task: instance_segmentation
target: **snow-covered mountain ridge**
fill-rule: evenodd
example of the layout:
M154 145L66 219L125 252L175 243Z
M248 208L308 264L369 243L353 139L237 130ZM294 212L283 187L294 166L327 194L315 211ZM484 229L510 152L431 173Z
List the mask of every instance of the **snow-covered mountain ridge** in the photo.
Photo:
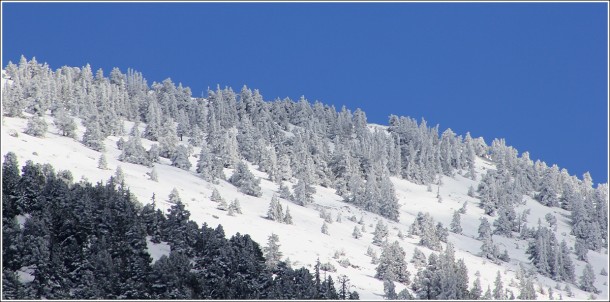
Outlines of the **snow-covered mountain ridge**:
M52 164L56 170L70 170L75 178L104 183L121 166L128 187L140 203L149 203L154 193L159 208L166 210L170 207L167 197L175 187L197 224L222 225L227 235L248 234L262 246L272 233L278 235L284 260L289 258L294 267L312 267L318 258L336 281L339 275L349 276L352 287L364 299L383 299L385 282L377 278L378 259L384 250L373 234L380 222L388 226L387 243L397 242L409 262L418 248L427 258L452 244L456 259L462 259L468 270L468 288L479 277L482 291L497 288L497 280L501 280L507 298L520 293L523 270L533 274L537 299L559 298L568 299L608 299L607 253L607 230L600 230L600 211L580 222L582 229L573 227L573 217L585 217L596 210L582 206L585 201L599 200L599 208L607 210L607 185L593 188L586 176L581 181L541 162L532 163L526 152L519 157L517 151L497 139L488 147L482 138L463 138L448 130L439 135L438 129L408 118L390 117L390 126L367 124L364 112L343 109L339 112L318 102L312 105L305 100L264 102L261 95L244 87L238 101L231 89L211 91L205 100L192 98L189 90L168 80L148 86L139 73L130 70L126 76L114 69L106 79L100 69L95 77L88 66L81 69L63 68L53 72L42 64L24 61L7 67L13 77L2 76L2 156L14 151L21 166L28 160ZM560 273L533 263L539 259L549 259L547 254L530 259L529 243L538 240L552 248L562 257L568 253L577 278L568 283ZM433 222L452 228L438 248L422 247L421 240L428 235L414 231L415 222L423 218L420 213L428 213ZM574 233L583 238L595 238L587 255L596 277L594 285L600 292L594 295L579 289L579 278L585 266L582 247ZM293 224L280 223L266 218L273 196L287 191L294 196L278 199L283 209L290 209ZM248 183L248 191L230 179L242 164L260 181L259 185ZM227 203L240 200L242 214L230 215L210 198L215 188ZM170 251L167 243L156 244L148 240L148 250L155 261ZM481 218L486 218L497 233L481 240ZM411 285L395 282L396 292L411 286L419 268L408 262ZM492 241L497 250L490 259L482 256L482 248ZM18 272L22 282L33 281L28 267ZM556 242L535 232L549 229ZM99 169L101 156L107 161L107 169ZM565 240L567 251L559 253L559 243ZM316 190L308 202L309 184ZM22 225L28 217L20 215L16 218ZM137 131L133 131L133 120L140 120ZM504 250L510 259L498 260ZM506 218L513 229L518 225L519 231L507 229ZM40 121L45 119L48 129L42 129ZM72 118L76 129L70 129Z
M428 192L426 186L414 184L402 179L392 177L400 205L400 222L396 223L379 216L356 208L344 202L331 189L317 186L313 204L303 207L282 199L283 208L289 207L294 220L294 225L281 224L264 218L272 196L278 189L276 184L267 180L265 174L250 166L252 172L261 179L262 196L258 198L242 194L231 184L221 180L217 185L202 180L192 171L185 171L169 165L169 159L154 165L160 178L158 183L148 179L149 168L119 161L120 150L115 147L119 137L109 136L105 142L109 170L101 170L96 167L101 153L87 148L76 140L59 135L57 129L51 126L45 138L37 138L23 133L26 127L26 119L4 117L2 129L2 153L15 152L21 164L28 160L40 163L52 163L57 169L71 170L76 180L84 178L94 182L107 180L118 166L122 167L129 187L141 203L148 203L153 193L159 197L168 196L173 187L178 189L193 219L199 224L206 222L210 225L222 224L227 234L246 233L262 244L272 232L280 237L281 250L294 266L311 267L318 258L335 266L334 276L347 275L363 299L381 299L383 295L383 282L374 278L376 266L366 254L369 247L381 254L380 248L372 244L373 231L377 220L381 219L389 225L390 232L389 241L398 240L405 250L407 259L411 259L414 248L418 247L427 255L434 252L418 245L418 237L398 239L398 232L407 233L418 212L427 212L446 226L450 224L453 211L459 209L466 200L469 204L467 212L462 218L463 235L450 233L448 241L456 245L456 258L463 258L469 269L469 280L473 281L478 270L484 289L493 285L497 271L502 272L502 279L506 287L518 293L516 278L519 262L531 267L525 251L527 242L495 235L493 239L510 252L512 262L498 265L478 256L481 241L476 240L479 218L485 214L477 206L478 200L467 195L468 188L479 183L458 175L453 178L444 177L439 191L442 198L442 203L437 202L436 191ZM544 206L529 198L523 208L531 208L529 226L534 227L539 219L543 221L546 213L555 213L559 218L557 233L573 245L573 236L569 235L568 211ZM239 199L244 215L228 216L226 212L216 209L217 204L209 200L213 188L217 188L226 201ZM340 213L343 221L329 224L329 236L319 232L324 220L319 217L319 208L327 209L335 220ZM589 251L589 258L597 274L603 268L608 272L608 262L605 254ZM361 239L355 239L351 236L354 226L362 227L346 218L353 216L363 217L365 230ZM563 290L553 289L556 295L562 294L564 299L586 299L590 295L572 286L574 297L569 297ZM598 276L596 286L602 291L597 297L604 300L608 294L605 277ZM495 167L484 160L478 158L476 167L477 175ZM538 275L537 285L554 288L557 283L549 278ZM585 262L575 260L576 272L581 272ZM351 266L343 267L338 263L343 259L348 259ZM332 258L337 251L345 254L338 259ZM408 265L413 277L416 272L414 265ZM160 201L159 207L167 209L170 205ZM154 142L143 140L144 145L148 148ZM84 128L79 126L78 135L82 136ZM397 283L397 292L405 286ZM547 299L547 295L539 294L539 299ZM232 169L226 169L225 174L231 175ZM196 164L196 158L190 157L191 163ZM129 129L133 124L128 122L124 125Z

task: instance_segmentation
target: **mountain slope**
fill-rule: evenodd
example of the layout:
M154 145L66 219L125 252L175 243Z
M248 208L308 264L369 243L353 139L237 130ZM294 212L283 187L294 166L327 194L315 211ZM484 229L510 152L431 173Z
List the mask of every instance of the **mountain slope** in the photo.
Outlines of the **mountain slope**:
M374 278L376 266L366 254L369 247L381 255L381 249L371 243L376 222L380 218L390 227L389 243L398 240L406 253L406 259L410 259L416 246L428 256L432 251L418 245L419 237L398 239L399 230L406 235L418 212L428 212L436 220L449 227L454 210L461 208L464 202L468 201L467 212L461 216L463 235L449 233L448 241L456 246L456 258L463 258L468 268L469 286L476 277L475 273L479 271L484 290L489 285L493 290L496 273L500 271L505 288L512 290L516 296L519 292L516 277L521 262L528 269L531 265L525 253L527 243L522 240L497 236L492 237L502 250L507 249L511 258L511 262L498 265L478 256L481 241L476 240L480 217L484 216L483 210L478 207L478 199L466 195L470 186L477 187L482 175L489 169L496 169L492 163L482 158L476 158L477 181L473 181L458 174L454 177L443 177L441 187L433 186L430 193L425 185L419 185L391 176L401 208L399 222L394 222L375 214L364 211L342 201L333 189L317 186L313 204L303 207L282 199L284 210L289 205L294 225L282 224L265 219L271 197L279 190L277 184L267 180L267 174L257 170L255 165L249 165L252 173L261 178L262 197L253 197L240 193L237 188L225 181L214 184L205 181L194 172L197 160L194 156L188 157L193 166L188 172L171 166L169 160L163 159L155 165L159 180L155 183L147 178L151 168L119 161L120 150L115 147L119 137L110 136L105 140L106 154L109 170L101 170L96 167L101 153L90 149L73 139L61 136L54 126L50 126L45 138L39 138L23 134L27 121L22 118L3 117L2 134L2 154L12 151L18 155L20 163L30 160L40 163L51 163L58 169L72 170L75 180L84 177L93 182L104 181L112 175L117 166L121 166L128 186L141 203L148 203L154 192L158 201L166 200L172 188L177 188L193 219L199 224L206 222L211 226L222 224L228 236L237 232L250 234L257 242L264 244L271 233L278 234L284 258L289 257L293 265L312 267L318 257L322 263L330 262L336 269L332 277L344 274L350 278L353 289L358 291L362 299L381 299L383 295L383 282ZM528 226L536 228L539 220L548 227L544 218L547 213L554 213L558 219L556 235L560 241L565 238L569 246L574 246L574 237L570 235L569 212L556 208L549 208L530 198L526 198L526 204L516 207L516 211L531 209ZM608 299L607 277L598 275L602 268L608 272L608 262L605 254L589 251L588 255L597 277L596 286L601 292L596 295L598 299ZM226 212L216 209L217 204L208 199L215 187L228 203L236 198L241 202L243 214L229 217ZM318 212L322 208L331 213L334 221L340 212L343 220L328 225L329 235L321 234L323 221ZM562 282L561 290L554 289L556 299L561 292L563 299L586 299L591 294L578 290L575 285L570 285L575 297L568 297ZM361 239L354 239L351 235L355 226L362 227L356 223L347 219L355 214L357 220L363 218L366 231ZM546 291L558 283L539 274L536 283L536 290L541 284ZM577 278L581 274L584 264L573 256ZM81 140L84 130L78 120L77 138ZM342 267L337 260L348 259L351 266ZM162 209L167 209L170 204L163 202L157 202ZM416 272L415 267L410 263L408 267L413 277ZM153 142L143 139L144 147L148 149ZM134 123L126 122L124 126L127 133ZM337 259L332 258L337 251L345 253ZM538 293L538 299L547 299L548 295ZM225 175L230 176L233 171L225 168ZM52 117L46 115L46 119L51 125ZM437 191L443 199L438 203ZM397 292L405 287L397 284ZM193 154L199 154L199 148L195 148ZM140 124L142 132L146 125Z

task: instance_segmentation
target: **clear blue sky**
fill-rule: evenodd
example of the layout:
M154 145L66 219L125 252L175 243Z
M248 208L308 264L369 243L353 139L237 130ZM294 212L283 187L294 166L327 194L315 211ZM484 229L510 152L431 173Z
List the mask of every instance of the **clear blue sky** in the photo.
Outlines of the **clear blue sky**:
M195 96L218 84L239 91L244 84L261 91L266 100L287 97L298 99L302 94L311 101L363 109L371 123L387 124L389 114L425 118L431 125L440 124L441 131L448 128L461 135L469 131L475 136L483 136L489 144L494 137L503 138L521 152L529 151L532 159L541 159L550 165L555 163L580 177L590 170L595 183L607 182L608 152L607 3L364 3L279 4L209 3L28 3L3 3L2 28L2 56L4 67L9 60L17 62L21 54L46 62L53 68L91 64L94 69L103 68L106 74L115 66L125 72L128 67L141 71L150 83L171 77L173 81L191 87Z

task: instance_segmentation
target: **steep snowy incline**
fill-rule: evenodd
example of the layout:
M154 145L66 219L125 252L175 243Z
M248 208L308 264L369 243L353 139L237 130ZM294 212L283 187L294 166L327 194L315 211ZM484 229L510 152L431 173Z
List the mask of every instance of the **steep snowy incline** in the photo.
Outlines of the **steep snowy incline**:
M448 239L456 247L456 259L463 258L468 268L469 287L479 271L484 291L489 286L493 289L497 271L501 273L504 286L515 294L519 294L517 275L520 262L528 269L532 267L525 253L527 242L518 239L493 236L494 242L510 253L510 262L499 265L478 256L481 244L477 239L479 220L485 214L478 206L478 199L466 195L470 186L476 187L486 170L496 168L486 160L476 159L477 182L457 174L454 178L443 177L441 187L434 186L431 193L427 187L396 178L391 178L401 205L399 222L393 222L374 214L368 213L343 202L332 189L317 186L313 204L303 207L281 198L283 209L289 208L295 224L287 225L265 219L270 200L278 190L278 185L267 180L267 175L250 164L250 170L261 179L262 196L258 198L243 194L228 182L221 181L217 184L207 183L195 173L196 156L189 157L193 166L189 172L171 166L166 158L154 166L158 174L158 182L150 181L148 175L151 168L118 161L121 151L115 147L119 137L110 136L105 141L108 170L97 169L97 164L101 153L89 149L76 140L60 136L52 123L52 117L45 116L50 128L44 139L24 134L27 119L2 117L2 156L11 151L16 153L22 166L26 160L52 164L56 170L71 170L76 181L84 177L92 182L106 181L120 165L127 184L140 203L148 203L154 193L161 209L170 208L166 200L172 188L177 188L193 219L200 225L206 223L212 227L222 224L228 237L238 232L249 234L263 247L270 233L278 234L284 258L289 258L294 267L304 266L311 269L317 259L336 268L336 272L329 272L336 281L339 275L347 275L362 299L383 299L383 282L374 278L376 266L366 254L369 247L381 255L381 248L372 244L373 232L378 219L382 219L390 228L389 242L399 241L406 253L406 259L410 260L416 246L428 256L432 251L418 245L419 237L398 237L399 231L406 235L418 212L429 212L433 218L449 227L453 212L468 202L467 212L461 217L462 235L450 233ZM570 235L569 213L561 209L545 207L529 198L517 211L530 208L529 227L537 226L539 219L548 226L544 218L547 213L553 213L558 219L557 239L566 239L569 246L574 246L574 237ZM589 258L596 274L596 286L601 292L595 296L599 299L608 299L607 277L599 274L602 269L608 271L607 255L589 251ZM240 201L243 213L231 217L209 198L215 187L228 203L236 199ZM547 288L556 286L557 282L539 275L535 283L539 299L548 299ZM561 290L554 289L556 300L560 293L564 299L588 299L590 294L571 286L574 296L570 298L564 290L565 283L561 283ZM329 235L321 234L321 228L324 222L319 213L321 208L331 213L334 222L328 225ZM348 219L353 216L363 219L365 230L361 239L352 238L353 228L362 226ZM169 252L167 245L149 243L149 249L155 259ZM573 258L577 280L586 264ZM417 271L410 262L408 266L412 281ZM84 130L77 118L79 140ZM153 142L143 139L144 147L148 149ZM125 122L126 131L132 128L133 123ZM225 175L230 176L233 171L225 168ZM397 284L397 293L406 286ZM336 221L339 213L343 219L340 223ZM441 195L443 202L438 202L437 193ZM544 288L545 294L540 293L540 285ZM193 154L200 154L196 147ZM372 128L383 128L375 124Z

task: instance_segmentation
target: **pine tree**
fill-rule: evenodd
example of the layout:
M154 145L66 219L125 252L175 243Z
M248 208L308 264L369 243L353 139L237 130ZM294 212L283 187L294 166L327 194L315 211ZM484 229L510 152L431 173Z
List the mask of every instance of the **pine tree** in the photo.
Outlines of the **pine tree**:
M324 222L321 228L321 232L324 234L329 235L328 228L328 226L326 222Z
M357 226L355 226L353 232L352 231L352 236L353 238L358 239L362 237L362 234L360 230Z
M477 277L473 283L472 287L470 291L470 299L475 300L477 300L481 299L482 292L482 288L481 284L480 277Z
M155 166L153 166L150 173L149 172L150 180L157 182L158 182L158 177Z
M396 240L394 243L384 246L382 253L379 259L379 265L377 266L375 278L382 280L386 280L397 281L405 284L409 284L409 278L410 274L407 269L407 264L405 258L405 252Z
M493 293L493 298L496 300L503 300L505 299L504 288L501 278L500 270L499 272L498 270L494 283L495 287Z
M119 160L130 163L138 164L148 166L152 164L150 159L145 149L142 145L139 129L137 124L135 124L132 130L133 136L130 136L129 140L123 145L123 153L119 156Z
M285 224L293 224L292 216L291 216L290 212L289 207L287 207L285 215L283 220Z
M395 291L395 286L392 280L385 280L383 284L384 286L384 299L389 300L396 300L398 297Z
M450 227L451 227L451 231L457 234L461 234L462 232L462 230L460 220L460 214L458 211L454 211L454 212Z
M116 170L115 171L115 175L114 175L116 183L120 184L124 183L125 179L123 171L121 167L122 166L117 166Z
M389 231L387 227L380 218L377 223L375 228L373 240L373 244L380 246L388 236L389 235Z
M191 166L191 163L188 157L188 152L186 147L182 145L178 145L173 153L171 157L172 165L173 166L177 167L184 170L189 170Z
M242 214L241 206L239 201L236 197L229 205L229 210L233 211L233 212L238 214Z
M265 260L265 263L268 268L273 271L277 268L282 256L282 252L280 252L279 237L273 233L268 237L267 246L263 248Z
M60 130L62 136L64 136L72 138L76 138L76 131L75 133L77 127L75 122L73 118L68 115L62 107L55 112L55 118L54 123L56 127Z
M413 252L413 254L412 258L410 262L417 268L424 267L426 264L427 263L425 254L419 249L416 247Z
M219 191L215 188L214 188L210 197L210 200L214 202L219 202L223 199L220 195Z
M106 158L104 153L102 153L99 158L98 163L98 169L107 170L108 168Z
M304 206L313 202L313 199L312 194L315 193L315 189L308 184L304 179L299 179L295 187L294 188L294 201L298 204L302 206Z
M44 118L45 117L41 117L36 114L33 114L28 120L26 129L23 133L37 137L44 137L46 132L47 132L48 126Z
M242 193L253 196L259 197L263 194L260 191L260 179L256 179L250 171L244 162L240 161L235 170L233 174L229 179L229 182L239 188Z
M267 213L267 219L273 220L274 221L283 222L284 220L284 215L282 207L275 193L272 197Z
M592 267L589 263L587 263L582 272L582 274L580 278L579 287L584 291L595 293L599 292L598 291L595 287L594 282L595 284L595 274Z

